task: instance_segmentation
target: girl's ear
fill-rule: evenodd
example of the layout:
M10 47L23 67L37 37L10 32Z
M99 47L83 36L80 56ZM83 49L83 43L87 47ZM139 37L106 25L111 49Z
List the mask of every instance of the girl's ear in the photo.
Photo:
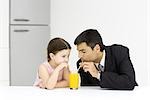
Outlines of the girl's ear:
M52 53L49 54L51 60L52 59L53 60L55 55Z

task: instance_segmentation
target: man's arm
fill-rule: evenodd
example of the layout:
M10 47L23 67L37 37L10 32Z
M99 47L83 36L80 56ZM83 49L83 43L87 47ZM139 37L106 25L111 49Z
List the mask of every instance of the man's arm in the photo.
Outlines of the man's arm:
M116 51L120 54L117 54L121 56L118 56L118 59L117 57L113 60L115 60L115 65L116 65L115 67L117 68L117 72L112 72L104 71L106 72L101 72L101 76L100 79L101 77L100 86L103 88L117 89L126 90L133 90L135 85L137 85L135 81L135 74L132 63L131 62L129 55L129 50L126 48L125 48L120 51Z

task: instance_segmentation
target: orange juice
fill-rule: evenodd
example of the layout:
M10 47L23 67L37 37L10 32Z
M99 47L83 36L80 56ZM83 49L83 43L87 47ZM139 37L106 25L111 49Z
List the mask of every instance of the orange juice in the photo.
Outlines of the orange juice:
M70 83L69 85L70 89L78 89L79 87L79 74L77 73L70 73L69 77Z

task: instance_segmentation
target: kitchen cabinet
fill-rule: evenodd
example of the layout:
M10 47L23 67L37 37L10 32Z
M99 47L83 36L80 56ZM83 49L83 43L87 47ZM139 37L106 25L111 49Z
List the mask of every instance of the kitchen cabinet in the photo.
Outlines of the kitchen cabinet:
M49 31L49 27L41 26L11 26L10 31L10 35L11 39L10 43L11 49L11 63L10 61L11 65L11 85L32 85L36 77L37 69L41 62L42 63L45 59L46 61L46 50L49 38L50 38Z
M50 0L11 0L10 7L11 8L10 11L11 9L10 13L11 19L10 17L11 23L12 24L28 24L35 25L33 24L45 25L49 24L50 20L49 21L50 17Z
M33 85L33 83L36 77L37 69L40 63L42 63L45 59L46 61L46 50L48 43L50 39L50 27L49 23L50 19L50 0L10 0L10 25L9 23L10 29L10 85Z

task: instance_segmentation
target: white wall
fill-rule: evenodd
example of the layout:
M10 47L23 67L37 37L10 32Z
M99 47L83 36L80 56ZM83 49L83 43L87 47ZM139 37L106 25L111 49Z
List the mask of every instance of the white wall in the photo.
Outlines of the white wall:
M147 0L147 21L148 19L147 23L148 21L147 26L147 48L148 46L147 53L148 51L147 56L147 65L149 73L148 74L148 84L150 84L150 0Z
M0 0L0 48L8 48L8 44L9 42L8 43L9 37L8 38L9 33L9 0Z
M0 85L8 85L9 83L9 0L0 0Z
M76 48L73 44L75 37L80 33L86 29L91 28L98 29L102 36L105 44L106 45L115 44L113 43L122 44L128 46L130 50L130 54L136 73L137 82L138 82L140 86L143 86L148 84L148 68L149 70L148 62L148 58L147 54L148 50L148 29L149 31L147 24L148 19L147 12L147 5L148 7L147 1L149 0L51 0L51 37L58 37L56 36L62 37L69 41L73 48L72 53L70 59L70 63L71 67L75 67L75 63L78 58L77 57L77 53Z
M105 44L107 45L115 43L124 44L130 48L130 53L131 57L136 73L137 80L140 86L150 84L150 72L149 74L150 66L150 61L149 63L150 57L150 53L147 51L150 51L150 44L149 46L150 40L150 27L150 0L51 0L51 38L58 36L65 38L71 44L73 49L70 58L70 66L75 68L75 63L78 58L76 48L73 44L75 37L84 30L89 28L93 28L98 29L102 36ZM5 85L9 83L9 41L8 43L9 37L9 17L9 0L0 0L0 85L5 83Z

